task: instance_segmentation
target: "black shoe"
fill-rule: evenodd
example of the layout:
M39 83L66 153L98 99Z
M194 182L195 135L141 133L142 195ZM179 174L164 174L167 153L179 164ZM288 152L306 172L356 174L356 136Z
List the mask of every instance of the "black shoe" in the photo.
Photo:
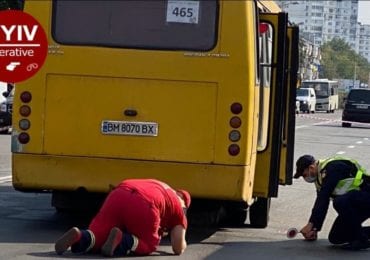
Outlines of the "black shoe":
M370 248L370 241L366 240L355 240L347 244L342 245L341 247L342 249L355 251L362 250L369 248Z

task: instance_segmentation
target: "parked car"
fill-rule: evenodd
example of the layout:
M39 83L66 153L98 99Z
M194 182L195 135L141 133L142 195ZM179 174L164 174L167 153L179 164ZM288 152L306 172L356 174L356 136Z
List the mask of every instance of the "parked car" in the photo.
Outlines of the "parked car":
M310 113L315 113L316 101L316 96L315 92L313 88L298 88L297 91L297 96L296 98L299 102L300 100L300 111Z
M345 98L345 103L344 108L342 114L342 127L351 127L352 122L370 123L370 89L351 89L346 99Z
M0 134L5 134L9 133L10 130L12 125L12 111L14 92L14 86L13 88L12 86L10 91L7 90L10 88L6 88L1 94L5 99L0 105Z

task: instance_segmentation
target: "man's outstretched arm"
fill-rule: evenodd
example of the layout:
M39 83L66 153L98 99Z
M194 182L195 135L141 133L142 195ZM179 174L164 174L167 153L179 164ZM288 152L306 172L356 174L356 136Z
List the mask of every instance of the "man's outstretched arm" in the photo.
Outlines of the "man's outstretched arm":
M187 244L185 238L186 231L184 227L181 225L176 225L170 232L172 249L175 254L179 255L183 253L187 246Z

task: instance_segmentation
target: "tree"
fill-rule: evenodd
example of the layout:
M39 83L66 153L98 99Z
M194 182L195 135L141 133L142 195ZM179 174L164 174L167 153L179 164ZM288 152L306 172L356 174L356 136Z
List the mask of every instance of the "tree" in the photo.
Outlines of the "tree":
M320 78L327 78L331 79L336 78L347 79L351 79L355 77L362 82L368 82L369 75L370 71L370 66L369 62L365 58L358 54L342 39L338 38L334 38L334 39L330 41L325 43L321 48L322 59L321 62L322 69L320 73Z

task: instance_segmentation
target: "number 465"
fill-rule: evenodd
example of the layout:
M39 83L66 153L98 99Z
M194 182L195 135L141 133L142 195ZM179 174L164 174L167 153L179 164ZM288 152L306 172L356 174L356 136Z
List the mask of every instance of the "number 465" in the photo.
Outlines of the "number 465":
M192 8L188 8L184 7L183 8L175 7L172 12L173 15L183 17L192 17L193 15L193 10Z

